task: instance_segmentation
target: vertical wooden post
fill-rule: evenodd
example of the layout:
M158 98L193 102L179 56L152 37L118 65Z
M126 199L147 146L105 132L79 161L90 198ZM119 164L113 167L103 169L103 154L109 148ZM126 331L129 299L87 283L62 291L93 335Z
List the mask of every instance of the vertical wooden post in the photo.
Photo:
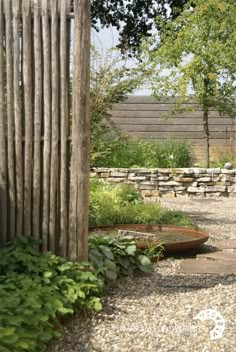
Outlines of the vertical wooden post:
M23 235L23 171L22 138L22 117L21 113L20 90L20 71L19 73L20 67L19 65L20 61L20 52L19 29L19 22L20 0L13 0L13 35L14 61L13 65L14 73L14 106L15 128L15 144L16 166L16 235Z
M6 126L4 105L5 99L5 95L4 72L4 59L3 40L4 28L3 21L4 23L3 14L3 4L2 0L0 0L0 222L1 226L0 239L0 244L4 244L7 240L7 169L6 156L7 152L6 145L5 126Z
M24 235L31 236L31 223L32 219L31 214L32 214L31 209L32 204L31 200L32 194L31 195L32 187L32 158L33 142L32 144L33 121L32 96L32 71L31 32L31 0L23 0L22 3L23 31L23 72L24 94L24 104L25 126L25 157L24 180Z
M61 142L60 159L60 239L61 255L65 257L67 256L68 226L68 192L67 188L68 182L68 170L69 166L67 149L68 151L68 126L69 122L68 109L68 84L69 78L67 74L67 55L70 55L67 51L68 46L67 43L68 36L67 33L67 11L69 7L68 1L61 1L60 16L60 122L60 138Z
M55 252L56 246L56 231L57 209L57 199L58 177L59 153L59 110L59 67L58 44L58 11L57 0L53 0L51 3L51 65L52 69L51 78L52 103L51 101L52 121L51 144L51 160L50 183L50 208L49 231L49 247L50 251Z
M15 235L15 195L16 191L15 186L15 159L14 136L14 125L13 102L13 44L12 21L12 17L11 0L5 0L4 3L5 14L6 24L6 50L7 84L7 140L8 157L7 159L9 187L9 231L10 239L14 239Z
M42 87L42 79L43 75L42 64L42 46L41 42L42 38L41 33L41 27L39 9L39 0L36 0L34 8L34 60L35 64L34 66L35 84L34 107L34 152L33 183L33 233L35 238L39 240L41 227L40 224L40 208L41 182L41 144L42 122L42 104L43 100L42 95L43 94Z
M48 0L42 0L42 22L43 44L43 68L44 74L43 81L44 103L43 101L44 109L44 135L43 158L43 214L42 235L44 242L43 249L46 250L48 249L48 242L49 222L50 188L50 161L51 129L51 86L50 82L51 78L50 73L51 72L50 67L50 33L49 29L48 6Z
M89 179L89 136L90 132L89 115L89 82L90 60L90 2L86 0L74 0L74 39L73 62L73 80L72 103L72 145L71 168L70 193L70 222L69 255L71 260L77 260L82 261L87 260L88 256L88 201Z

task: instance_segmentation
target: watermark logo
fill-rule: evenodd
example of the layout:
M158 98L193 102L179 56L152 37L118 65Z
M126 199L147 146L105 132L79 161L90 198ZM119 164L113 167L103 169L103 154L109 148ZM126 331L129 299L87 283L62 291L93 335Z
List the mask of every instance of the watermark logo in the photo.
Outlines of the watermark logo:
M225 321L223 317L218 311L211 309L207 309L199 312L193 319L198 320L204 321L207 320L212 320L215 324L214 328L210 331L210 340L214 341L223 337L223 335L225 328Z

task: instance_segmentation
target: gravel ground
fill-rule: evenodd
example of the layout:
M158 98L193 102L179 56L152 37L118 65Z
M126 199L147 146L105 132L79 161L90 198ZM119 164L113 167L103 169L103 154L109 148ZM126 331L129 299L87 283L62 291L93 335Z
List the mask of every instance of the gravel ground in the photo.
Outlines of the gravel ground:
M176 269L181 262L181 258L168 258L156 264L153 273L147 276L140 276L122 279L103 301L104 308L101 313L77 318L64 325L64 335L49 346L47 352L111 352L115 351L124 352L157 352L231 352L236 350L236 276L196 275L177 274ZM236 238L236 215L235 198L204 199L192 198L177 198L173 199L162 199L161 203L169 208L182 210L191 216L198 225L209 230L210 237L209 244L214 246L218 240L223 239ZM207 309L213 309L217 311L223 316L225 323L225 329L222 337L214 341L210 339L210 332L216 324L210 319L202 321L194 318L199 312ZM207 250L206 246L202 250Z

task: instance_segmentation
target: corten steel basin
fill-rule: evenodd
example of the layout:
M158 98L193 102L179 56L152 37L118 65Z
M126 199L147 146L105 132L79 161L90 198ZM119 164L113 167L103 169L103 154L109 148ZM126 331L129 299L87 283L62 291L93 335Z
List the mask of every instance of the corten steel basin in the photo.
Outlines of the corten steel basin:
M150 224L117 224L113 225L107 225L90 227L90 233L101 233L107 232L107 233L116 231L121 230L134 231L146 233L150 233L150 239L147 240L137 239L136 242L137 247L142 248L147 248L154 245L162 244L164 248L166 253L170 253L179 252L190 250L195 248L207 241L209 237L208 233L196 229L177 226L168 225ZM179 236L183 234L185 240L169 241L171 240L164 241L163 237L165 233L170 235L170 232L174 239L174 235ZM157 233L154 235L153 232L159 232L162 238L159 240L152 240L153 235L157 237ZM135 235L134 238L135 241Z

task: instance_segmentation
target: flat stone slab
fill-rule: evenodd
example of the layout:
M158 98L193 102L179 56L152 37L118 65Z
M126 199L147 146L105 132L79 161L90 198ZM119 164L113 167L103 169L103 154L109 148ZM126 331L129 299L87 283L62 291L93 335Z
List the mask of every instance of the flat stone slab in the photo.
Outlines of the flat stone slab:
M225 249L236 249L236 239L230 239L228 240L224 240L220 241L215 244L216 247L222 250Z
M219 260L197 259L186 259L181 263L180 268L177 269L177 273L194 274L208 274L229 275L236 274L236 262L225 261Z
M218 260L230 262L235 262L236 264L236 254L232 253L225 252L219 251L221 252L210 253L206 253L197 255L197 258L202 259L206 258L204 259Z

